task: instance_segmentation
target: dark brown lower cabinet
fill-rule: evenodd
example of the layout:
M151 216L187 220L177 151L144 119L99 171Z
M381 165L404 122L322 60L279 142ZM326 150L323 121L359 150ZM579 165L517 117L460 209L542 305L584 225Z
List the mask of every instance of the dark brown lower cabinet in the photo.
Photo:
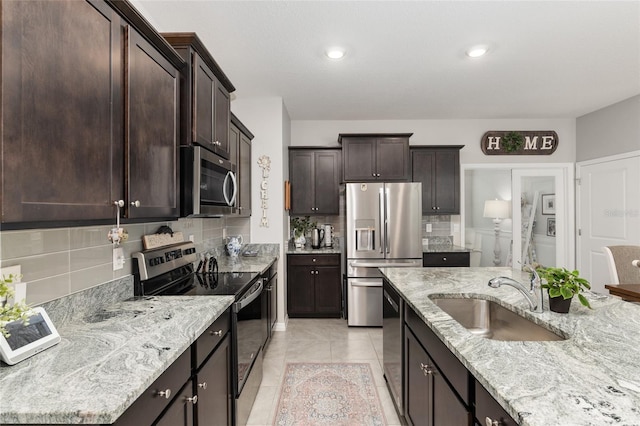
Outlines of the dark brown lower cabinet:
M476 379L475 384L475 413L477 423L481 425L502 426L514 426L518 424L487 391Z
M136 400L113 425L118 426L232 426L233 401L231 378L230 312L228 308L170 367Z
M470 425L470 414L467 408L458 398L453 390L446 381L443 374L437 367L421 344L412 332L410 328L405 326L405 383L407 399L405 410L405 418L410 425L421 426L458 425Z
M194 412L193 407L198 402L198 398L194 394L191 384L191 380L189 380L186 385L167 410L153 426L190 426L194 425Z
M470 267L470 252L431 252L429 253L423 253L423 267Z
M195 391L198 397L198 402L196 406L197 414L197 426L226 426L231 425L232 413L231 382L231 376L230 372L231 358L230 337L228 335L203 365L197 373L195 383Z
M308 255L287 255L287 278L288 288L287 293L288 311L289 317L340 317L342 305L341 284L340 255L336 254Z

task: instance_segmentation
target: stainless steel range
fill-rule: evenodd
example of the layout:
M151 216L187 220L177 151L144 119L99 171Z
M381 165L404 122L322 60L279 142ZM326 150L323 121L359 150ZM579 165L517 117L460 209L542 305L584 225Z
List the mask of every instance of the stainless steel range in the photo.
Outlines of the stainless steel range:
M233 366L234 424L242 426L246 423L262 379L262 350L267 338L268 322L263 301L263 281L259 274L248 272L218 273L215 258L203 259L199 265L198 272L194 269L194 263L198 261L195 245L190 241L169 246L147 250L133 254L134 291L136 296L153 296L178 295L199 296L232 295L236 297L232 309L231 333Z

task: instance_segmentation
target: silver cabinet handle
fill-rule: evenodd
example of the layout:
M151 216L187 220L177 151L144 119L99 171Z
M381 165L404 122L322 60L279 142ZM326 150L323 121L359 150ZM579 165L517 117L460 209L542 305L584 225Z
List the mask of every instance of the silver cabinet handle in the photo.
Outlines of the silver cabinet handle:
M132 206L138 208L136 207L140 207L141 204L139 200L136 200L130 203L131 205Z
M443 257L443 261L447 261L447 258L445 257Z
M501 424L501 422L497 420L493 420L489 417L486 417L485 420L485 425L488 426L500 426Z
M185 398L185 402L189 403L193 403L191 404L196 405L198 400L197 394L192 397L187 397Z
M315 262L316 262L316 258L313 258L312 261Z
M166 398L164 399L169 399L171 395L171 389L167 389L163 391L157 391L157 396L164 397Z
M204 390L208 389L207 388L207 383L205 382L201 383L200 384L199 382L198 387Z
M118 207L124 207L125 203L124 200L116 200L112 203Z
M433 374L433 370L432 367L426 364L420 363L420 367L423 372L424 375L426 376L431 375Z
M222 330L217 330L219 331L210 331L210 334L213 336L222 336L223 332Z

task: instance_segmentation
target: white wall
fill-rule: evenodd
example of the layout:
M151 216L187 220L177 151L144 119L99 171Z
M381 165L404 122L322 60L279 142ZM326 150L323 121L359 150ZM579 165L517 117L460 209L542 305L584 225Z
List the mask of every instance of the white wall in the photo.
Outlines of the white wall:
M533 161L544 162L574 162L576 137L575 118L565 119L498 119L486 120L481 119L453 120L363 120L359 121L337 120L331 121L309 120L292 120L291 125L291 145L330 146L339 146L337 140L339 133L410 133L414 133L410 140L411 145L465 145L461 152L461 164L480 163L529 163ZM487 156L481 151L480 142L484 133L490 130L552 130L557 132L559 141L558 147L555 153L549 156Z
M577 118L576 122L577 136L577 148L576 161L578 162L640 150L640 94L628 99Z
M286 155L290 140L290 119L282 99L278 97L238 99L232 101L231 108L234 113L255 136L252 142L252 192L251 241L255 243L280 243L280 250L278 264L278 277L277 290L278 308L276 329L284 329L286 322L286 276L284 263L285 249L286 217L284 207L284 181L288 175L288 159ZM262 211L260 190L263 179L262 169L258 167L258 159L264 155L268 156L272 162L267 180L268 184L268 207L266 211L268 222L268 227L261 226Z

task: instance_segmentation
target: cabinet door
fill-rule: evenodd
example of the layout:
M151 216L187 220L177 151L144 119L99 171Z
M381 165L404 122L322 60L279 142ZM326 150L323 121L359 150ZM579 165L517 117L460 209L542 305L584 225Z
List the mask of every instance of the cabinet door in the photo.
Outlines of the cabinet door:
M214 143L218 148L215 152L226 159L230 159L229 150L230 107L230 95L223 85L216 80L214 95Z
M459 181L460 177L459 164L459 151L456 149L436 151L434 164L435 176L433 182L433 195L437 209L439 214L460 214L460 196L459 191L460 185Z
M332 316L339 317L341 314L341 274L340 267L332 266L320 266L315 268L315 312L323 316Z
M193 98L192 136L193 142L208 146L214 143L214 101L216 78L213 73L197 53L192 53L193 57L192 70L193 89L192 87Z
M191 381L190 379L180 393L171 404L167 410L152 426L190 426L194 425L194 405L198 400L194 398L194 394Z
M433 184L435 164L435 152L430 150L422 149L418 150L413 150L411 155L412 159L412 182L422 182L422 213L425 215L430 215L437 214L433 190L434 182Z
M376 146L376 173L377 179L385 181L409 181L410 177L410 165L409 142L408 138L378 138Z
M291 197L291 206L290 213L299 215L304 214L314 214L313 170L314 164L314 153L310 150L296 150L290 152L290 167Z
M341 157L339 151L324 151L320 150L315 152L314 167L314 176L313 189L315 214L339 214L339 191L340 179Z
M429 366L430 360L427 354L417 340L408 327L405 327L405 384L406 390L405 413L405 417L409 424L417 426L434 426L432 414L433 402L432 390L426 373L425 368ZM452 422L450 423L445 422L444 424L457 424Z
M460 401L452 389L445 380L443 374L433 365L433 361L430 359L431 373L429 375L432 382L433 407L432 411L433 425L458 425L463 426L472 424L472 417L465 407Z
M377 180L375 165L376 161L376 138L361 137L363 138L343 138L342 147L342 151L344 156L343 163L343 174L345 182L354 182L373 181Z
M197 420L198 426L216 426L231 425L232 414L231 361L231 352L229 341L229 333L208 360L198 372L196 382L196 389L198 397L198 402L196 406L197 412Z
M120 17L103 2L55 1L2 2L2 142L1 146L2 176L2 222L20 222L112 219L115 215L113 200L124 199L122 117L122 58Z
M161 54L133 29L129 28L126 124L128 128L125 139L128 157L127 184L128 218L178 217L177 157L179 112L179 87L178 72ZM139 207L132 206L139 201Z
M502 426L514 426L518 424L487 391L477 380L475 380L476 410L475 412L478 423L485 425L489 424L492 425L496 422Z
M237 203L238 207L238 214L241 216L251 216L251 158L252 144L251 139L242 133L240 135L238 150L238 169L239 191L238 199Z
M308 316L314 313L315 308L315 304L314 300L315 296L314 290L315 268L307 266L290 266L288 268L287 285L288 283L287 298L288 311L290 318L297 315Z

